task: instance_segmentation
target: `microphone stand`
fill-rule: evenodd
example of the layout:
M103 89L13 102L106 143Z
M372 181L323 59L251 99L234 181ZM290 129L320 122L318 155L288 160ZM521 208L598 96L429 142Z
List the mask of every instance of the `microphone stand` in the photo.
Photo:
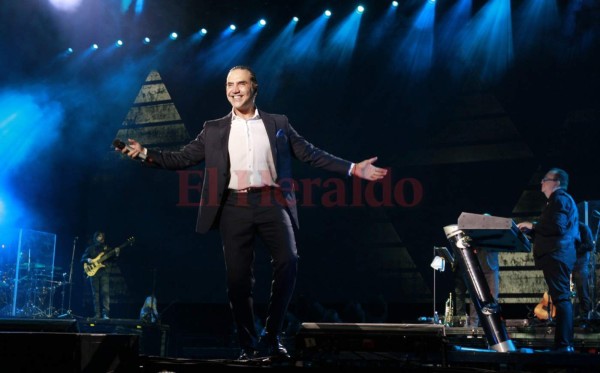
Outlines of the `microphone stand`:
M72 313L71 309L72 289L72 279L74 260L76 246L78 238L76 235L73 242L72 255L70 266L70 270L68 283L69 287L69 297L68 308L66 312L66 313L59 315L58 318L73 318L74 316ZM64 294L64 288L63 290L63 296Z

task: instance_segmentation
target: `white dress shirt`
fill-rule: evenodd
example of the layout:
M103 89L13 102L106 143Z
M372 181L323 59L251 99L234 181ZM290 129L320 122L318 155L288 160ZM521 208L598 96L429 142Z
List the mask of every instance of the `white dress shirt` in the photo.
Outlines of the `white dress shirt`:
M268 136L263 121L256 110L254 116L247 120L238 116L233 113L228 145L228 149L230 160L230 174L231 176L228 188L231 189L241 190L250 187L276 186L277 175Z

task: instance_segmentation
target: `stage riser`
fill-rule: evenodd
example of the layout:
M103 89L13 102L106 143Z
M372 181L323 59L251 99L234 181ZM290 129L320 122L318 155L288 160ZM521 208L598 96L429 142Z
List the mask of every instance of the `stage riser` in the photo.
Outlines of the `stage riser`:
M7 332L0 333L0 358L4 366L17 367L16 371L29 372L132 372L139 368L139 342L137 336L125 335L96 335L72 333Z
M169 327L165 325L151 324L140 323L139 320L121 319L100 320L78 319L37 319L15 318L5 318L0 320L0 333L5 332L27 332L44 333L48 332L92 334L102 334L106 335L119 334L136 336L139 340L139 354L158 356L166 356L167 354L169 339Z
M447 327L429 324L346 324L324 323L304 323L296 338L296 357L301 360L305 366L320 367L373 367L400 368L422 364L436 364L444 367L479 368L503 370L507 368L519 370L526 367L525 371L539 371L530 369L543 367L545 373L549 367L561 367L572 373L600 372L600 358L599 352L600 333L580 330L576 331L575 346L577 354L566 356L559 354L549 354L541 351L553 346L554 330L548 327L518 328L508 328L508 333L517 349L508 353L497 352L488 348L484 332L481 328Z

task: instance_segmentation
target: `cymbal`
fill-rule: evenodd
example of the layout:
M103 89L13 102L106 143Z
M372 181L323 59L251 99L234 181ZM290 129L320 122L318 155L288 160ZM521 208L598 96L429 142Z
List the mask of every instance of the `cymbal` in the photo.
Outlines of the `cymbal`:
M22 270L28 270L26 269L35 270L46 270L44 269L50 270L52 266L47 266L41 263L29 263L31 264L26 263L22 263L19 268ZM56 266L55 265L54 270L55 271L62 271L62 267Z
M23 263L18 267L21 269L42 269L47 267L43 264L39 263Z

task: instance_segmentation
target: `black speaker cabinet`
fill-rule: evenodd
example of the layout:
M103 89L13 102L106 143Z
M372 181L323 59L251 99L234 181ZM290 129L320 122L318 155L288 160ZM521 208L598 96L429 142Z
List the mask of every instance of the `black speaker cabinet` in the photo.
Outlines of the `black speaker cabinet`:
M399 359L404 360L438 362L445 365L448 342L443 325L429 324L380 324L358 323L303 323L296 337L295 349L297 354L302 357L311 357L320 356L325 359L333 354L339 359L340 356L349 356L348 352L354 353L364 358L369 356L380 359L384 356L392 360Z

